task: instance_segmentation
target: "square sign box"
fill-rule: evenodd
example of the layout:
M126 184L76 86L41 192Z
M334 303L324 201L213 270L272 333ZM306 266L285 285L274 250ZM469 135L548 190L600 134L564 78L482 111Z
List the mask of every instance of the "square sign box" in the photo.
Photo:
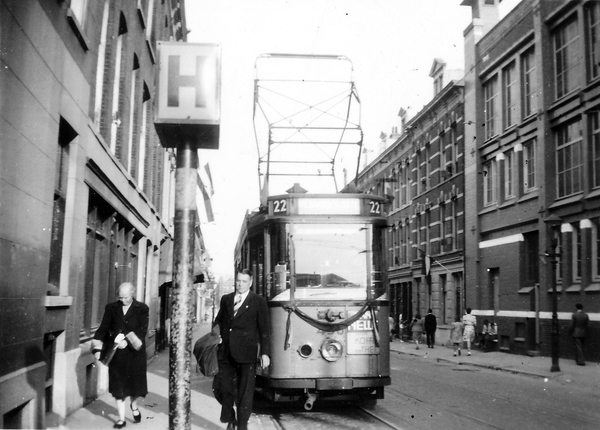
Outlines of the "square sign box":
M218 149L219 141L220 116L221 68L221 45L211 44L196 44L180 42L158 42L157 100L155 106L155 128L164 147L176 147L185 141L189 141L199 149Z

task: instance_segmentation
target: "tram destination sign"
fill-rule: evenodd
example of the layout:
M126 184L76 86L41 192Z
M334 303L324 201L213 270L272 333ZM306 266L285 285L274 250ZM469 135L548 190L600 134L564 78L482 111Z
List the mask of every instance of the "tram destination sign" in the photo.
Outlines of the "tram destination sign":
M367 312L358 320L348 327L347 334L347 353L356 355L377 354L379 353L379 347L376 345L373 328L373 322L370 313Z

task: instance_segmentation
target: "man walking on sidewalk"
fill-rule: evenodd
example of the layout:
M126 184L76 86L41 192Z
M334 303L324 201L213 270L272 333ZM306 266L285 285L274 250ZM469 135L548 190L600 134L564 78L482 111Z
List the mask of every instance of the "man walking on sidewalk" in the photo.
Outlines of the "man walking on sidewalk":
M574 340L576 348L576 361L577 365L585 366L584 353L584 343L587 336L589 320L588 315L583 310L582 304L578 303L576 305L576 311L572 315L572 321L570 329L570 333Z
M428 309L428 313L425 317L424 322L424 326L426 334L427 344L428 348L434 348L435 338L435 334L437 327L437 323L435 315L432 314L432 309Z
M254 391L258 349L260 344L261 366L266 369L270 365L269 350L269 318L267 304L263 297L249 290L252 284L252 274L248 269L244 269L237 274L235 293L227 294L222 297L218 314L214 322L213 326L219 325L222 341L218 347L219 380L221 384L220 389L222 396L220 401L222 405L220 420L224 423L228 423L227 430L247 430L248 421L252 412L252 406ZM237 418L233 407L235 403L237 407Z

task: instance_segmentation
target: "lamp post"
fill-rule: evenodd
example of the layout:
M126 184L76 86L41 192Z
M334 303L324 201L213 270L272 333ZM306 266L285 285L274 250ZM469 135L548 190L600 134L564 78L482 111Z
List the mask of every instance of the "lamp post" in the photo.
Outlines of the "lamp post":
M557 258L561 255L555 251L558 244L558 240L556 236L556 228L562 224L562 219L555 214L552 214L543 220L545 224L546 224L550 238L550 245L551 249L545 252L545 256L550 257L551 267L551 275L550 280L552 288L552 309L551 332L551 358L552 362L550 372L560 372L559 361L559 327L557 311L558 305L558 301L556 280Z

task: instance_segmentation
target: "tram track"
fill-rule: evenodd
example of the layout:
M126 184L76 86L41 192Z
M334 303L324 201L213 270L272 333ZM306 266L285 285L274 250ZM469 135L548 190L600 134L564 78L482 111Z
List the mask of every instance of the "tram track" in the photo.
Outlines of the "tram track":
M268 426L263 425L260 427L278 430L313 430L316 428L326 430L336 430L340 429L357 430L403 430L403 427L399 427L377 414L362 407L353 407L346 406L339 408L331 407L316 411L290 410L285 412L281 411L268 416L270 422ZM261 421L266 421L266 417L262 417Z

